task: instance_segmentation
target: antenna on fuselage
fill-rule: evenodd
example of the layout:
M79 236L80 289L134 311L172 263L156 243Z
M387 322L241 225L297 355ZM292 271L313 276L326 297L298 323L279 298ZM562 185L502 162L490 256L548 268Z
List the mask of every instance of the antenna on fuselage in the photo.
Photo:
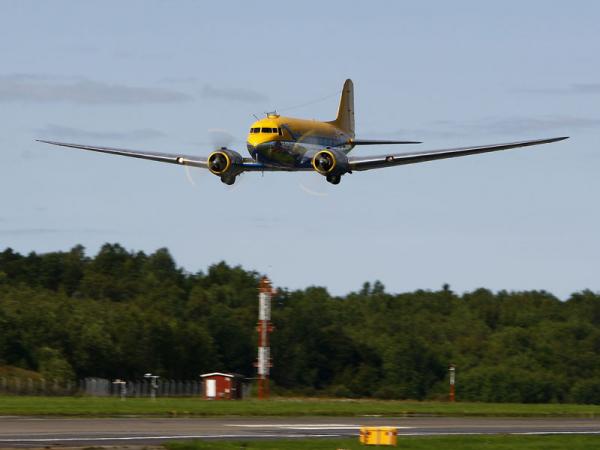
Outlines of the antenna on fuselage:
M280 108L280 110L287 111L301 108L315 104L326 100L330 98L339 96L340 92L341 91L337 90L336 91L323 97L318 98L307 102L283 108Z
M261 119L255 114L252 114L252 115L257 121Z

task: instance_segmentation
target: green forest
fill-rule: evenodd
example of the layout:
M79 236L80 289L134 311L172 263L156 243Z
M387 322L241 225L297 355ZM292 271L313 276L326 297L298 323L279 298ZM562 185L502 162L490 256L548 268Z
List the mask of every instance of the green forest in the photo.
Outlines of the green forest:
M272 375L273 390L282 395L313 395L352 398L409 399L445 399L448 391L448 367L451 363L457 366L457 399L490 402L559 402L600 403L600 294L589 291L575 292L564 302L546 291L494 292L483 288L459 295L446 285L437 290L390 294L380 282L364 283L362 290L339 297L330 295L325 287L310 287L294 291L279 289L271 306L275 330L271 337L273 362ZM46 378L68 380L89 377L139 379L148 371L173 379L197 379L201 372L232 371L251 377L255 372L258 273L219 262L204 272L190 273L178 267L166 248L150 254L129 251L117 244L105 244L94 257L87 256L80 245L66 252L22 255L8 248L0 253L0 366L36 371Z

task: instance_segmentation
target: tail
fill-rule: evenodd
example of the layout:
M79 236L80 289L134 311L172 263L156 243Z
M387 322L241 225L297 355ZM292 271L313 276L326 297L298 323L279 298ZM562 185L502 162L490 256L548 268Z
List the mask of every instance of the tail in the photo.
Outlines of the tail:
M354 101L354 91L352 79L347 79L344 84L342 91L337 118L333 121L331 123L350 135L353 139L355 135Z

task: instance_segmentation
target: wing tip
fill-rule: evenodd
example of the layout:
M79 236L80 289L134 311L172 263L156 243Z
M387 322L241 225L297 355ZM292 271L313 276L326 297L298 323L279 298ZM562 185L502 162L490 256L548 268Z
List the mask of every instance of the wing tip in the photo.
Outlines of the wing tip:
M557 137L547 138L533 140L531 141L524 141L530 143L530 145L544 144L553 143L565 140L571 138L568 136L561 136Z

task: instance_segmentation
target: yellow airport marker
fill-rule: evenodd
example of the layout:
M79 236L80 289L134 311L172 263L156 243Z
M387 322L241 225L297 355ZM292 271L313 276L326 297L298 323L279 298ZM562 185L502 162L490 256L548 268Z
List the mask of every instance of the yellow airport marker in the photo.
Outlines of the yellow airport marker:
M362 444L367 445L397 446L397 427L382 426L384 427L360 427L360 433L359 440Z

